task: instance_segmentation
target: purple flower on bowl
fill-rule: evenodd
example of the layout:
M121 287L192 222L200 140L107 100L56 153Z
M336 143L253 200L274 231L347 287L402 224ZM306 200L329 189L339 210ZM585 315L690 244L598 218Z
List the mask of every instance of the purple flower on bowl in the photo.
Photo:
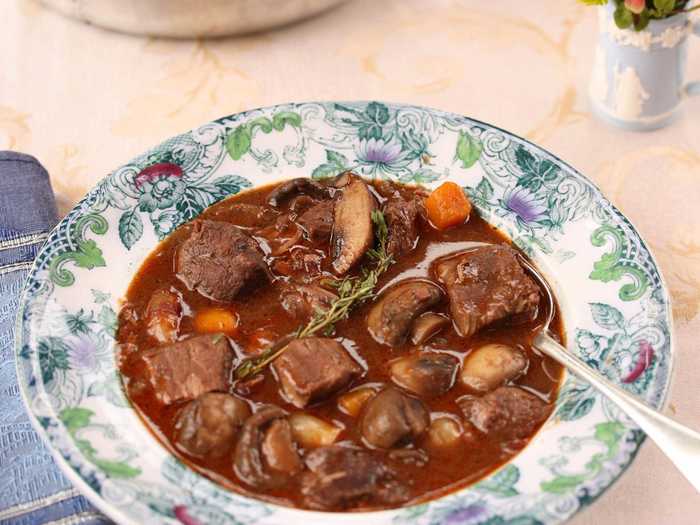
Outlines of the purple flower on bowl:
M443 525L466 525L479 522L484 516L486 509L482 506L477 504L473 504L465 507L456 508L445 515L442 521Z
M403 166L407 154L402 149L402 145L397 141L371 138L368 140L361 140L357 149L357 157L359 162L363 164L371 167L373 171L377 169L390 171Z
M538 222L547 216L548 209L542 199L523 187L517 187L508 191L504 197L503 203L506 208L518 216L523 222L528 223Z
M98 350L94 341L89 336L81 335L82 336L71 337L67 339L68 346L69 350L68 354L71 366L74 369L88 371L95 371L98 367Z

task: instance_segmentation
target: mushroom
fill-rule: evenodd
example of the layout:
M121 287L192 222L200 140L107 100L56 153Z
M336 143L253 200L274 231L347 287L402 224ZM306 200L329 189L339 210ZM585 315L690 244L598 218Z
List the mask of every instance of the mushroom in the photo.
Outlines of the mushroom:
M439 314L431 312L426 312L416 318L411 329L411 343L415 345L420 345L426 342L435 335L450 324L449 318Z
M343 412L353 417L355 417L359 415L365 403L376 394L377 390L376 388L368 386L363 386L346 393L338 398L338 408Z
M412 279L402 281L383 294L373 306L368 315L367 320L368 330L375 340L381 344L392 346L398 346L404 343L415 318L440 301L443 295L441 288L430 281L424 280Z
M265 459L269 467L275 471L292 474L299 472L302 468L302 464L298 454L294 445L290 423L285 419L274 419L270 425L264 436L261 447Z
M251 412L249 406L244 401L229 394L209 392L188 403L178 415L175 424L175 443L178 448L193 456L203 456L210 455L214 457L223 455L229 448L238 431Z
M437 397L445 393L452 387L459 362L458 359L448 354L427 352L402 357L393 362L390 367L391 378L394 383L403 388L422 397L428 398Z
M307 194L317 198L330 198L332 195L330 189L311 179L302 177L289 180L275 188L268 196L268 204L275 207L279 206L282 202L297 194Z
M436 418L432 421L427 432L427 446L433 451L441 451L455 446L460 442L463 435L463 430L459 422L451 417L444 416Z
M298 472L301 468L301 463L292 438L289 424L286 419L286 412L275 406L268 406L261 409L246 420L234 453L234 470L237 476L244 482L256 488L269 488L279 486L284 483L288 476Z
M525 373L528 365L528 359L522 351L510 346L499 344L487 344L472 351L464 360L461 375L461 380L464 385L477 392L487 392L499 387Z
M361 423L361 431L364 439L370 446L387 449L420 436L428 428L430 421L430 415L424 403L418 399L411 397L392 387L388 387L367 402Z
M374 237L371 214L375 209L376 203L365 182L358 178L354 178L343 191L334 208L334 227L331 246L332 246L333 268L337 274L342 275L348 272L363 256L373 243Z

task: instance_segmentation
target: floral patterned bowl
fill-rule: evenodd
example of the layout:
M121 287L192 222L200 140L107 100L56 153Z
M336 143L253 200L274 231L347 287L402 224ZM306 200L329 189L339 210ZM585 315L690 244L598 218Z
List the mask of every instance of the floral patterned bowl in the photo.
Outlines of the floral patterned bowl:
M500 129L460 116L423 108L370 102L289 104L231 115L169 140L123 166L101 181L60 223L37 258L26 288L18 320L17 363L22 392L34 421L69 478L104 512L119 523L348 524L559 524L595 500L628 467L644 438L643 432L586 384L566 376L553 416L519 456L478 483L432 502L401 509L371 513L326 514L280 507L231 493L179 463L146 429L124 396L115 362L114 335L118 305L134 272L160 239L216 201L255 185L298 176L326 177L350 168L363 175L433 186L448 178L461 183L482 215L505 232L537 261L559 293L570 350L615 382L659 408L669 386L673 353L669 301L666 289L651 253L627 219L582 175L545 151Z

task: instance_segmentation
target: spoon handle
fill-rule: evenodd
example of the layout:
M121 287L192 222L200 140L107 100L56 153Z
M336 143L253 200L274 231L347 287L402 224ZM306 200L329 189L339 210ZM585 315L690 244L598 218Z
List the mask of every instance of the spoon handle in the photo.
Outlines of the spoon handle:
M534 338L533 346L562 364L579 377L588 382L626 413L657 445L669 458L694 487L700 493L700 434L684 426L646 405L618 386L612 383L586 365L543 331Z

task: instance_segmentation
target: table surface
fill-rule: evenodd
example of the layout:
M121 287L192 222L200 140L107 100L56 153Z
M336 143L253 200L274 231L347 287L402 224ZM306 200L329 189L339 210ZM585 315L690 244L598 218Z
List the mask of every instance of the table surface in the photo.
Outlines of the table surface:
M700 203L700 97L686 101L683 117L667 129L641 134L611 128L592 117L585 94L597 33L595 10L574 2L545 0L484 2L440 0L354 0L326 14L277 31L244 37L206 41L178 41L139 37L109 32L61 17L29 0L2 0L2 29L0 33L0 149L14 149L34 154L49 170L62 212L66 212L106 173L148 148L173 135L239 110L292 101L374 99L430 106L474 117L524 136L558 155L597 183L612 202L630 218L653 249L672 294L676 341L676 366L667 412L685 423L700 429L700 382L695 374L700 368ZM597 503L571 520L572 525L590 523L650 525L699 523L700 496L687 484L652 443L646 443L630 469ZM690 45L689 78L700 79L700 39Z

